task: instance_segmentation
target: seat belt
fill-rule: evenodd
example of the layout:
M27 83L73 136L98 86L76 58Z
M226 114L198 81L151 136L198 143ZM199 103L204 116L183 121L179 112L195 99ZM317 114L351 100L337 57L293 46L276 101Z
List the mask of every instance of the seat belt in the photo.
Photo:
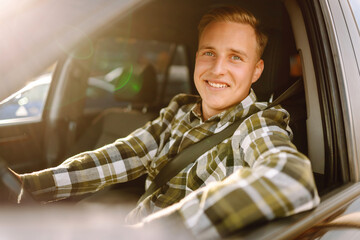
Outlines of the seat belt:
M172 160L167 163L161 170L150 185L149 187L141 197L138 202L140 202L160 188L187 166L213 147L219 144L224 140L232 136L235 131L239 126L241 122L239 119L222 131L207 137L198 142L193 144L186 148L181 152ZM301 77L294 83L284 92L277 98L267 106L264 110L270 108L279 104L290 97L296 94L298 91L303 89L303 81Z

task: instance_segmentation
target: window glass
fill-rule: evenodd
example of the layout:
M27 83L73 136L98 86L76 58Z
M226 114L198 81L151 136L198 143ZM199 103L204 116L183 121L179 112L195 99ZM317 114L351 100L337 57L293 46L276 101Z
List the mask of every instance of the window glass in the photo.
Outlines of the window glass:
M126 107L132 104L132 99L121 100L114 98L114 92L122 87L128 91L134 91L134 98L139 99L137 93L141 94L144 93L135 84L133 89L126 86L127 82L119 84L119 80L125 73L129 72L134 76L140 73L139 69L144 69L149 65L156 73L155 86L143 84L150 88L145 90L156 92L153 97L152 101L157 102L161 96L168 101L178 92L188 92L190 88L188 80L188 70L185 64L185 52L183 48L171 43L147 40L116 38L102 38L97 42L90 74L88 81L87 95L85 111L98 111L110 107ZM165 78L169 66L169 74L168 82L164 89ZM160 94L165 88L165 92L163 96ZM171 60L174 53L173 62ZM177 51L174 52L175 46Z
M357 23L358 30L360 31L360 27L359 29L360 23L360 1L358 0L349 0L350 6L351 4L352 11L354 15L354 17Z
M52 75L55 68L55 64L45 70L41 75L30 80L25 86L2 101L0 103L0 120L6 120L22 118L29 117L40 117L42 114L48 92L50 84L52 79Z

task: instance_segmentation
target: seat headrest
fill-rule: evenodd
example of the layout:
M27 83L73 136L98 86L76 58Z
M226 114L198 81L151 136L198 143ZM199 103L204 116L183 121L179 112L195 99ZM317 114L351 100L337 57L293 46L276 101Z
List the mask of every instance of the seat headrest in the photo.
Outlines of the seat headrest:
M114 95L116 100L129 102L136 103L145 103L149 104L153 103L156 99L157 93L157 77L155 68L149 64L141 64L137 65L132 65L125 67L122 73L115 81L115 90Z
M280 93L289 86L290 58L290 47L289 40L285 38L281 32L274 32L269 34L269 40L262 57L264 61L264 68L263 72L261 76L252 86L254 90L259 101L268 101L271 95L274 94L274 99L279 91Z

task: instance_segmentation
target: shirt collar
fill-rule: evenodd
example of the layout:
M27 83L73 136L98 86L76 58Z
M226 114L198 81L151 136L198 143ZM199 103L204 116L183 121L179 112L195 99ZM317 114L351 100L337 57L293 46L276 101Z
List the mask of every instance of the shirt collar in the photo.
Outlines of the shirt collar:
M201 102L201 98L199 98L191 109L189 116L188 114L189 118L188 117L189 122L195 121L193 120L197 119L200 120L201 123L202 119L202 111Z
M249 109L251 105L255 104L257 100L255 93L252 88L250 91L249 95L238 104L231 107L216 115L211 117L206 121L218 121L218 127L220 127L227 123L231 123L247 114ZM202 118L201 99L198 100L194 106L193 106L189 115L189 119L191 122L194 118L194 117L199 119L202 120Z

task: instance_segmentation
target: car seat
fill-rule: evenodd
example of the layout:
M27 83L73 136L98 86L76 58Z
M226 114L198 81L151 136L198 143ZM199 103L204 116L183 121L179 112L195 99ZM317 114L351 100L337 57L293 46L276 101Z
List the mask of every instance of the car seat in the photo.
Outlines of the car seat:
M296 81L298 79L303 77L300 76L294 77L290 75L290 57L297 53L293 38L293 34L287 18L283 17L281 28L276 28L279 26L273 26L266 30L269 38L267 46L262 57L265 65L264 70L259 80L252 85L253 88L259 101L268 101L270 102L275 99ZM306 111L305 94L304 89L293 96L281 103L282 107L286 109L290 114L290 126L293 132L293 142L300 152L306 154L308 153L306 128L306 123L307 115Z
M77 140L75 145L70 150L67 156L72 156L81 152L98 148L113 142L118 138L125 137L134 130L145 125L148 121L152 120L158 115L158 111L152 111L157 95L157 77L155 68L151 65L147 64L140 64L136 65L131 65L125 68L120 76L115 81L115 87L114 98L118 101L126 103L127 107L106 109L97 117L93 121L81 137Z

